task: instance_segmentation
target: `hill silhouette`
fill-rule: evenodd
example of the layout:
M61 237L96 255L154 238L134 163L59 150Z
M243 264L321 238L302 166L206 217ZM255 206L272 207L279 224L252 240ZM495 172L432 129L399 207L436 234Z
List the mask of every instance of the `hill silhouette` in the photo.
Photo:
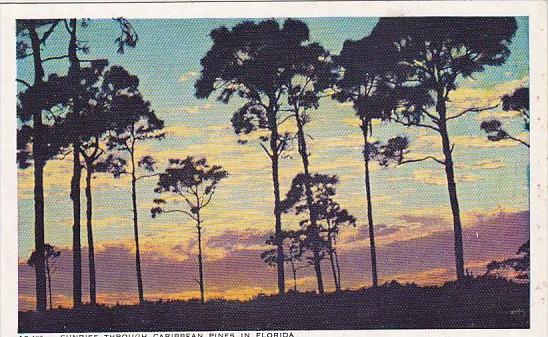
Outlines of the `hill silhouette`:
M260 296L248 301L210 300L204 304L196 300L147 302L141 305L85 306L78 309L55 309L43 313L19 312L19 333L56 332L160 331L271 330L392 329L481 328L529 328L529 285L495 277L470 277L463 282L449 282L441 286L418 286L414 284L403 284L393 281L374 288L328 293L321 296L311 292L305 293L289 292L284 298L278 295Z

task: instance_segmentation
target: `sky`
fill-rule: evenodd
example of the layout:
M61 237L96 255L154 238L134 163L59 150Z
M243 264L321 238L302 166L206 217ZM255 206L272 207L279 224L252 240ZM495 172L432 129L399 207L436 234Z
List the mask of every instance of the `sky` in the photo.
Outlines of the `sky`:
M266 249L264 242L273 231L273 201L270 162L256 142L239 144L230 124L231 115L243 103L237 99L228 104L217 102L214 95L206 100L195 99L193 86L200 73L200 60L212 45L209 32L220 25L233 26L243 19L133 19L132 23L139 36L138 46L122 54L116 54L117 24L110 20L92 20L87 28L81 28L80 39L89 45L91 51L81 59L107 58L111 65L120 65L140 78L140 89L159 117L165 121L166 139L142 142L137 149L137 156L153 155L162 169L169 158L206 157L211 164L222 165L230 175L221 183L210 205L204 212L206 297L245 299L261 293L273 293L276 288L276 271L260 260L260 253ZM484 273L487 262L511 256L529 236L528 148L511 141L489 142L479 126L482 120L495 117L501 119L508 130L523 140L529 137L518 114L494 109L466 116L450 122L449 131L453 142L456 178L464 230L464 250L466 266L476 274ZM451 213L443 168L437 163L427 161L386 168L372 165L372 199L378 249L379 276L382 282L394 279L422 284L439 284L454 278L454 266ZM338 103L328 98L320 102L320 108L311 112L311 121L308 125L311 171L337 175L339 179L336 200L357 218L357 226L342 228L337 246L341 260L343 288L358 288L371 285L362 160L363 140L351 105ZM198 297L195 230L191 219L178 214L163 214L153 220L150 215L156 179L139 180L138 191L140 236L145 294L146 299L181 299ZM128 178L115 179L107 174L96 174L93 181L94 213L94 231L97 271L98 301L102 303L135 303L137 299L130 189ZM69 196L72 163L68 159L49 161L45 169L45 210L46 242L61 249L52 283L55 305L70 306L71 270L72 206ZM518 28L507 63L458 82L458 88L450 97L448 112L455 113L470 107L488 106L516 88L528 84L528 18L518 18ZM33 170L18 170L19 296L20 309L29 309L33 307L34 275L26 261L33 249ZM370 33L377 18L301 18L309 26L311 41L318 42L335 55L339 53L345 40L362 38ZM411 141L410 158L419 158L427 154L441 155L441 143L438 135L424 129L410 128L388 123L376 123L374 127L374 139L383 140L405 134ZM294 175L300 172L302 167L294 146L280 165L281 194L285 196ZM66 53L68 36L63 27L59 27L44 47L44 58ZM298 276L299 290L314 290L313 271L304 269ZM29 58L17 61L18 78L32 80L32 63ZM68 64L63 60L47 62L45 74L66 72ZM84 276L83 289L87 301L87 238L83 227L82 234ZM299 219L289 213L282 218L284 229L297 228ZM328 290L333 288L327 262L324 267L324 281Z

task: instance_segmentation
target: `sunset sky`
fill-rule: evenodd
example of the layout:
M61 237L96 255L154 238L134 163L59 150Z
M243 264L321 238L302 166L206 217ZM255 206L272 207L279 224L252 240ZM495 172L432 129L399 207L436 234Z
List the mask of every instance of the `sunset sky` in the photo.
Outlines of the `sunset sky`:
M169 158L184 158L189 155L206 157L211 164L223 165L230 176L221 183L210 205L204 212L206 297L240 299L276 291L276 272L259 258L266 247L264 241L274 230L272 184L269 160L256 142L239 145L230 123L231 114L243 103L237 99L228 104L217 102L214 96L207 100L195 99L193 86L200 73L200 60L211 46L210 31L220 25L233 26L243 19L185 19L181 20L130 20L139 35L138 46L122 55L116 53L117 24L109 20L92 20L88 28L82 29L80 39L88 42L91 52L81 58L107 58L111 65L120 65L139 77L141 91L159 117L165 121L167 138L143 142L138 148L138 156L153 155L162 170ZM477 274L483 273L487 262L512 255L529 236L528 149L513 141L490 142L479 126L482 120L497 116L512 134L527 139L519 113L494 110L474 114L449 122L450 134L455 145L454 156L458 192L464 229L464 255L467 268ZM451 213L443 167L434 162L427 161L383 169L375 164L372 170L373 209L376 226L379 276L383 281L394 279L422 284L438 284L455 277ZM342 228L337 246L341 261L343 289L370 286L370 267L363 176L362 138L352 106L324 98L318 110L311 112L312 121L308 125L311 171L337 175L340 179L336 200L358 219L356 228ZM156 178L139 181L138 191L142 260L145 297L150 300L198 297L195 229L192 220L180 214L163 214L153 220L150 216ZM134 261L134 249L129 178L116 179L106 174L96 174L94 181L94 232L96 255L98 303L133 303L137 301ZM69 196L72 162L68 159L49 161L45 169L45 213L46 241L62 250L53 279L54 305L71 305L71 272L72 204ZM527 18L518 18L518 30L511 47L511 55L504 66L487 68L485 72L458 82L459 88L450 96L449 111L453 114L470 107L482 107L498 102L499 97L529 83ZM34 271L25 264L34 246L33 191L33 173L31 168L19 171L19 302L21 309L31 309L34 301ZM311 39L337 55L346 39L360 39L369 34L378 19L372 18L303 18L310 29ZM418 158L432 154L440 156L441 143L438 135L427 130L380 123L374 126L374 139L382 140L405 134L411 141L410 158ZM294 146L290 151L291 157L280 162L281 195L286 193L293 177L303 168ZM68 35L61 24L44 48L44 57L66 54ZM85 200L82 192L83 291L87 302L87 240L85 230ZM304 270L298 275L300 290L314 290L313 270ZM17 62L19 78L32 80L32 60L28 58ZM65 73L68 66L64 60L46 63L46 73ZM282 217L284 229L298 228L299 218L289 214ZM326 260L323 280L329 290L333 288ZM284 128L295 129L289 122Z

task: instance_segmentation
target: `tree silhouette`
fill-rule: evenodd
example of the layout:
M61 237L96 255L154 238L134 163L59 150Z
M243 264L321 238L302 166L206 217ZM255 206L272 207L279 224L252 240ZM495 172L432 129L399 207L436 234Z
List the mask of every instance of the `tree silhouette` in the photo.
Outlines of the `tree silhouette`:
M288 95L291 88L291 80L298 74L303 73L302 64L303 49L314 49L318 46L308 46L308 29L304 23L287 18L281 27L275 20L267 20L257 23L245 21L230 29L222 27L213 30L210 34L214 44L201 61L201 76L195 84L197 98L208 98L214 91L219 91L218 100L228 103L235 93L247 102L234 113L231 121L236 134L248 134L259 130L260 145L271 160L274 201L275 232L278 260L277 266L278 274L278 290L280 294L285 293L283 239L280 203L279 160L291 136L280 132L279 127L290 116L282 116L283 111L281 107L284 95ZM245 139L239 142L246 143Z
M80 157L81 153L81 136L73 129L70 133L70 143L72 144L73 164L73 172L70 187L71 185L70 195L73 205L73 243L72 247L73 261L73 303L76 308L82 305L82 284L81 275L82 271L81 260L81 215L80 192L81 169L82 169ZM77 53L79 49L87 51L78 45L77 30L77 19L73 18L68 20L64 20L65 27L70 36L67 56L69 61L69 65L68 76L72 81L71 85L67 88L75 99L72 108L72 119L75 120L75 125L81 125L78 120L79 115L83 112L82 100L79 99L77 89L79 89L78 82L80 78L80 61Z
M415 162L431 159L443 166L445 170L454 227L455 257L457 280L464 280L464 257L462 239L462 228L453 163L453 147L449 136L448 122L470 113L495 108L493 107L474 107L455 113L447 112L447 103L451 92L457 88L458 79L469 77L475 73L484 71L487 66L499 66L505 62L510 52L508 47L517 29L515 18L501 17L480 18L476 17L409 17L407 18L381 18L371 34L376 39L384 39L393 43L398 50L399 64L406 68L407 75L401 87L402 95L409 103L404 109L396 110L393 120L402 125L426 128L435 132L440 136L444 160L431 156L411 161ZM425 95L431 96L433 109L424 104L413 104L424 100Z
M529 130L529 123L530 118L529 113L529 88L527 87L517 88L511 95L504 95L502 98L502 107L504 111L519 111L524 121L524 129ZM513 136L504 129L501 122L497 119L491 119L483 121L480 125L480 128L488 134L488 139L492 141L498 141L508 139L518 142L527 147L531 147L529 143Z
M78 27L84 28L89 25L89 19L82 19L79 26L77 18L58 20L40 20L51 25L42 38L35 38L39 42L44 43L46 38L50 35L58 24L63 23L65 28L69 35L68 48L67 54L46 58L41 61L68 59L69 67L67 76L57 77L62 79L64 86L59 88L60 92L49 91L44 95L53 97L62 96L68 96L65 106L68 111L64 117L71 120L70 124L66 123L65 127L70 125L70 129L65 131L61 138L66 142L63 146L72 145L73 163L73 173L71 181L71 199L73 203L73 296L74 306L82 305L81 275L80 210L80 188L82 143L87 139L76 131L82 129L83 122L80 117L86 113L85 99L87 92L82 87L80 81L88 75L83 74L80 66L81 62L91 63L91 69L98 69L106 65L105 60L79 60L78 52L88 53L90 47L78 39ZM115 41L118 45L118 52L123 53L126 47L134 47L138 39L130 23L121 17L114 20L120 25L121 34ZM21 27L37 24L35 20L21 21ZM18 43L18 52L23 56L26 48L24 43ZM33 46L33 53L36 65L36 58L40 59L40 54ZM44 76L43 68L41 66L37 74ZM53 100L44 96L43 101L48 103ZM37 282L37 292L43 286ZM41 306L43 301L39 300L36 304ZM37 235L37 240L40 240L40 235ZM55 134L62 135L62 131ZM45 293L45 289L39 293ZM38 183L39 189L42 184ZM38 273L40 268L36 268ZM35 141L39 138L34 137Z
M185 214L196 222L196 226L198 238L198 256L199 276L200 298L203 304L205 301L205 295L203 265L202 232L203 221L202 210L209 205L220 181L229 175L221 166L209 166L205 158L195 159L189 156L185 159L169 159L169 164L164 173L160 173L157 185L154 191L157 193L168 193L173 194L183 199L186 205L186 208L174 208L166 209L164 205L167 203L165 199L155 199L153 203L163 206L158 206L151 209L151 215L154 219L158 214L176 212Z
M297 293L297 271L313 266L313 264L307 263L304 265L297 265L298 262L302 261L303 247L299 239L299 231L284 231L284 262L290 266L291 268L293 280L293 291ZM277 255L277 249L270 249L261 253L260 257L268 266L276 267L278 262ZM275 238L275 237L270 237L266 243L271 245Z
M139 302L144 303L144 294L141 267L138 221L137 196L136 186L138 181L159 175L154 173L155 160L149 155L138 158L136 145L140 142L152 139L163 139L166 135L160 131L164 128L164 122L157 117L154 111L150 109L150 103L144 100L138 89L139 81L136 76L132 76L132 90L130 95L112 101L112 105L116 115L113 119L118 121L118 125L111 128L107 138L107 149L116 150L129 155L130 159L129 163L118 156L110 155L101 170L111 172L116 178L128 173L131 178L131 190L134 236L136 251L136 268ZM141 175L137 172L138 167L146 172ZM129 164L129 172L125 169Z
M104 152L100 145L100 141L106 132L113 129L123 127L123 123L131 123L131 116L120 116L124 107L122 103L131 98L135 90L135 78L120 67L114 66L105 71L107 63L106 61L91 62L90 66L79 69L78 80L71 76L62 76L52 75L43 85L52 93L43 98L43 109L47 108L52 111L44 115L55 121L52 125L43 126L43 135L46 140L43 152L50 158L61 152L65 156L72 152L71 147L75 139L79 142L80 155L84 160L78 165L85 167L87 171L86 180L87 220L90 278L90 302L95 305L96 299L95 264L92 225L92 215L91 180L97 161ZM21 116L24 117L24 111L28 111L28 104L36 104L37 98L31 89L19 94ZM25 135L29 136L28 128L21 128L19 142L24 143ZM72 110L74 106L78 106L78 115ZM19 143L20 147L26 146ZM65 89L70 86L70 90Z
M99 64L95 63L84 70L78 69L59 79L67 85L64 90L70 98L65 102L64 107L68 112L58 123L54 137L64 140L61 148L66 154L73 153L73 174L71 182L71 198L73 202L73 296L74 307L82 305L81 278L81 253L80 230L80 181L82 164L80 157L84 149L82 145L89 136L88 129L94 127L93 123L88 127L87 123L92 122L98 116L88 116L92 113L89 102L94 97L95 86L106 64L102 62ZM90 269L90 290L96 286L91 281L94 276L94 270ZM90 297L93 304L95 292L90 291ZM94 260L93 254L90 254L90 267ZM86 192L90 204L92 196ZM88 220L88 235L90 230L91 222ZM93 239L90 235L87 240ZM93 245L88 249L93 250Z
M89 286L90 304L96 304L96 280L95 257L92 220L93 218L92 183L92 179L97 160L101 157L104 152L99 143L99 136L96 136L86 144L81 147L81 154L83 158L84 167L86 170L86 175L85 180L86 184L85 188L86 204L86 226L87 230L88 252L89 278ZM85 150L89 148L90 154Z
M286 85L288 93L288 99L289 110L293 115L297 128L296 136L298 144L298 149L303 165L304 174L310 177L309 158L310 154L307 146L306 135L304 128L306 124L310 121L310 115L307 111L319 108L319 99L326 96L322 92L331 87L337 76L334 65L327 51L322 47L315 43L301 46L300 50L296 50L290 56L296 58L290 62L294 64L292 77L288 78ZM317 219L318 215L314 213L312 190L309 184L310 179L306 179L304 184L306 199L308 204L310 225L308 231L319 231L317 224ZM313 259L318 285L318 289L320 293L324 292L319 251L314 250L315 258ZM308 29L304 23L298 23L302 25L300 28L307 40L309 34ZM337 280L335 288L339 289Z
M80 186L82 166L80 157L82 153L82 144L86 139L72 129L70 141L72 145L73 161L73 173L71 181L71 191L70 195L73 202L73 296L74 306L79 306L82 304L81 257L81 245L80 238L81 226L80 221L81 213L80 194L81 188ZM83 122L79 117L85 113L85 100L79 99L79 82L81 78L81 62L97 62L97 60L85 60L83 61L79 59L78 52L89 53L89 47L78 39L78 20L74 18L62 20L69 35L68 51L66 55L62 56L67 58L69 63L68 76L74 83L65 90L71 91L74 101L71 109L73 116L74 125L82 126ZM118 23L121 32L115 41L118 46L118 53L124 53L126 47L135 47L138 40L138 37L130 23L126 20L122 18L113 19ZM89 24L91 20L86 19L80 19L80 28L86 28Z
M364 176L369 234L372 275L372 287L378 287L378 276L376 252L372 198L370 179L370 161L374 158L376 145L369 142L373 132L373 120L386 120L390 118L390 114L393 109L393 102L389 82L393 80L396 72L397 55L395 46L383 40L373 36L369 36L356 41L350 40L345 41L339 56L335 57L336 63L341 67L342 77L337 83L336 87L337 91L332 97L342 102L352 102L356 115L360 121L360 128L364 141L363 153L364 163Z
M346 225L356 226L356 219L344 209L336 202L332 199L336 192L334 186L329 186L337 182L338 181L332 178L332 182L329 182L325 187L322 182L319 186L316 186L316 196L312 206L318 210L318 221L324 222L325 226L320 228L327 236L326 244L325 248L329 257L332 272L336 291L340 291L342 287L341 282L341 276L336 247L336 237L341 226Z
M45 262L45 268L47 279L48 290L49 294L50 310L53 308L52 293L52 281L51 277L54 272L55 259L61 255L61 252L55 249L55 247L49 244L44 244L44 257L40 259L36 251L33 251L27 262L28 265L33 268L36 268L37 265L41 260Z
M135 76L130 74L120 66L114 66L106 70L100 69L94 82L90 83L84 82L87 95L80 94L79 98L83 100L80 105L84 113L78 115L73 125L67 127L73 130L77 130L80 140L80 154L82 158L82 165L86 172L85 182L86 210L86 220L88 247L90 299L90 304L96 304L96 292L95 259L92 221L93 215L92 188L92 179L95 172L104 172L109 170L109 165L113 164L113 154L107 159L101 160L105 153L104 144L111 130L116 130L129 126L122 123L132 124L135 120L128 116L120 116L128 108L123 105L131 100L131 96L138 92L137 87L138 82ZM79 131L78 126L83 126ZM82 73L87 69L81 69Z
M530 240L521 245L516 253L519 257L507 259L502 261L493 261L487 265L487 275L495 273L500 270L509 269L513 269L517 274L516 279L529 280L530 260Z
M46 311L46 278L45 263L43 259L45 246L44 239L44 195L43 178L46 161L50 156L46 154L48 144L44 136L45 128L42 114L47 108L43 97L50 90L45 90L50 85L44 85L45 73L43 63L53 58L43 58L41 53L42 48L61 20L50 19L52 20L17 20L16 25L17 39L17 59L33 56L34 80L32 85L21 79L16 80L26 86L27 95L31 97L24 108L18 107L18 118L24 122L32 121L32 127L25 123L18 133L18 161L21 167L29 167L31 157L27 148L28 143L32 143L32 158L34 169L34 212L35 250L38 256L35 262L36 288L36 311ZM42 35L38 34L41 28L47 28Z
M295 235L304 249L312 252L312 256L307 258L315 268L318 285L318 293L323 293L323 282L316 267L327 254L329 255L336 290L340 291L340 271L337 267L336 252L334 245L334 239L340 225L347 224L355 225L355 218L342 208L332 199L336 192L335 186L338 182L338 177L320 174L299 174L293 179L291 187L281 205L284 212L294 211L296 215L307 213L316 215L316 223L312 224L309 218L300 222L301 229ZM311 201L310 203L307 188L310 192Z

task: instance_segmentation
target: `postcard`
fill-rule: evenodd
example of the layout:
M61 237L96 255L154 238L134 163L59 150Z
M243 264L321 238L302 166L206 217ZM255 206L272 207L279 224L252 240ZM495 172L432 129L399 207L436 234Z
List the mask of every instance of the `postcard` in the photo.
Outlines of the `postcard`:
M547 332L547 75L546 3L537 1L277 2L235 2L89 3L2 3L1 78L1 335L28 337L195 337L394 336L545 336Z

